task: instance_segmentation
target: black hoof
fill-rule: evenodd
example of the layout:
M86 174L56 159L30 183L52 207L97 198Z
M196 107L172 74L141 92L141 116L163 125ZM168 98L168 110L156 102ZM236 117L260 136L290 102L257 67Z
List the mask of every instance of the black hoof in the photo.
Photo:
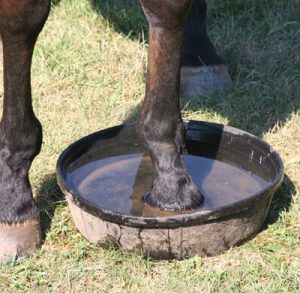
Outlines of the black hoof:
M198 191L198 192L192 195L188 196L182 196L174 198L168 200L167 198L161 196L157 196L151 192L147 193L144 197L144 201L151 206L162 210L169 211L178 211L195 209L199 208L202 204L204 200L204 196Z

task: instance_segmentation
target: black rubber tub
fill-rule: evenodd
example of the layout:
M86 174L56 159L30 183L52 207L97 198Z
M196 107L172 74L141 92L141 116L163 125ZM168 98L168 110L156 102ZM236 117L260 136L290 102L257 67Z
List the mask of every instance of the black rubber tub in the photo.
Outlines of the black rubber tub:
M187 152L184 157L186 166L194 181L206 199L200 209L177 212L167 212L152 207L144 202L144 196L151 188L153 177L152 163L147 152L139 142L134 124L114 127L100 131L83 138L69 146L60 156L57 165L57 175L59 184L67 199L75 224L81 233L92 243L116 245L129 252L139 252L156 259L184 258L196 255L208 256L215 255L243 242L260 231L267 214L274 193L282 182L284 171L282 160L272 147L257 137L238 129L218 124L190 120L186 123L187 133Z

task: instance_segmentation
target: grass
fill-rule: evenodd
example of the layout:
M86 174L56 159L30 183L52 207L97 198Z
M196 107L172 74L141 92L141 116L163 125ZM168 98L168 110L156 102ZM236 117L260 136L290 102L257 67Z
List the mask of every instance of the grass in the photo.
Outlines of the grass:
M141 12L134 0L96 0L92 6L88 0L55 1L48 21L38 41L34 55L32 74L34 109L44 127L44 136L42 152L33 163L30 175L34 193L42 212L44 239L43 247L29 259L0 266L0 292L239 292L300 292L300 112L300 22L300 0L209 0L208 28L210 36L228 65L234 84L233 88L219 94L215 94L204 100L186 98L182 102L184 118L220 122L247 130L265 139L281 154L285 164L285 181L275 196L264 230L250 241L217 257L205 258L196 257L182 261L152 261L114 249L103 249L90 244L79 234L73 225L69 211L55 180L55 163L61 151L75 140L94 131L124 122L134 120L143 99L147 51L146 34L146 24Z

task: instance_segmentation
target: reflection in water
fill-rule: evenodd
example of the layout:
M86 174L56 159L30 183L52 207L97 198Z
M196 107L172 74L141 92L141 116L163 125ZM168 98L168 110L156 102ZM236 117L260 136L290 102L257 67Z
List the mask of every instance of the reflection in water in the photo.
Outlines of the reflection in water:
M173 215L179 213L162 211L151 207L143 201L144 194L151 190L153 179L153 172L151 160L148 154L139 153L110 157L83 164L70 172L66 178L73 191L77 193L82 197L92 203L96 207L128 215L153 217L167 215ZM205 157L192 155L185 155L185 164L195 183L206 199L200 209L204 211L214 210L223 206L242 200L260 191L269 182L249 171L223 161ZM192 211L184 211L180 213L189 213Z

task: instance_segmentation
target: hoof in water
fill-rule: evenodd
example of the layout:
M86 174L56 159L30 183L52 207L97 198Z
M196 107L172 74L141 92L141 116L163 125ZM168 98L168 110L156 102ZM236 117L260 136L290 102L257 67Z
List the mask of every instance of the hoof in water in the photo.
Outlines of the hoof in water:
M199 192L189 197L183 197L183 199L178 199L174 201L166 200L161 200L161 197L157 196L154 196L152 192L147 193L144 197L144 201L151 206L162 210L169 211L178 211L196 209L200 207L204 200L204 198L202 194L198 191Z
M0 223L0 263L8 262L20 257L21 258L26 257L38 249L41 245L41 238L40 223L39 218L34 219L18 223L14 223L10 224L6 223Z
M228 72L227 67L223 64L218 64L220 65L215 65L195 67L181 67L180 97L206 97L210 95L215 92L219 92L231 86L232 85L232 81Z

